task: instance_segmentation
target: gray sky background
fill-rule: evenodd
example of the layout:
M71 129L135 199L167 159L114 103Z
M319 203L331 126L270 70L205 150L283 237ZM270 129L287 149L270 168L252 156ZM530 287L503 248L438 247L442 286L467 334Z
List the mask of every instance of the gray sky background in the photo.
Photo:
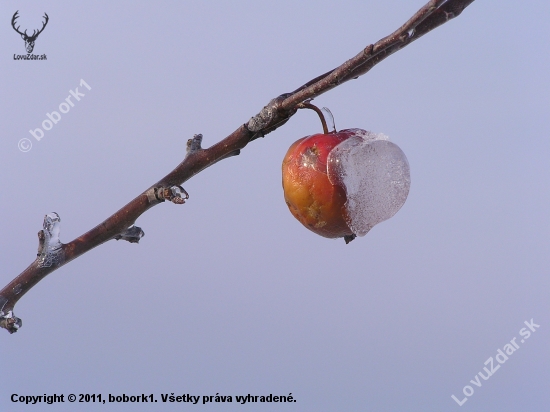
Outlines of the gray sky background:
M24 327L16 334L0 333L1 367L0 410L112 411L232 410L277 411L542 411L550 402L549 235L549 160L550 4L545 2L476 1L457 18L382 62L365 76L317 98L315 104L331 108L338 129L356 127L387 134L408 156L412 181L409 199L397 215L350 244L321 238L303 228L289 213L282 195L280 165L287 148L298 138L321 131L314 112L299 112L284 127L244 149L239 157L228 159L197 175L183 186L192 196L186 205L160 204L136 221L146 234L139 245L111 241L56 271L29 292L15 307ZM183 158L187 139L202 132L206 147L220 140L258 112L271 99L335 67L403 24L424 1L344 1L214 2L31 2L3 1L0 6L0 109L3 133L0 142L2 224L0 242L2 287L33 261L44 214L55 211L61 216L61 241L68 242L99 223L175 167ZM47 393L156 394L157 405L64 403L56 406L11 404L12 393L31 396ZM160 393L202 395L294 395L296 404L160 404ZM92 88L61 120L25 154L16 147L77 87L82 78ZM541 327L479 388L470 383L488 358L509 342L531 318ZM44 11L51 19L36 42L34 54L47 54L47 61L13 61L13 54L25 54L24 43L9 24L17 9L22 27L39 27ZM450 397L462 398L465 385L476 391L461 408Z

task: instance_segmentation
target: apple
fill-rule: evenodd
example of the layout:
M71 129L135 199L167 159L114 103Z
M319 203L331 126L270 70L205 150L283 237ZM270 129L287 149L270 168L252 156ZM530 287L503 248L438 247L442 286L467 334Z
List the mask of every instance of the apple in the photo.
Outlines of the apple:
M349 129L328 133L325 126L325 133L312 135L298 140L289 149L282 163L282 181L285 200L292 215L308 229L321 236L329 238L344 238L347 244L357 236L364 236L377 224L394 216L406 201L410 187L410 169L406 156L397 145L389 141L387 136L370 132L360 129Z
M321 236L328 238L337 238L344 237L347 241L353 239L354 235L347 223L348 219L346 207L346 194L345 187L338 183L332 184L328 175L327 160L330 152L338 145L356 134L356 129L328 133L311 135L298 140L288 149L282 164L282 182L285 201L292 215L308 229Z

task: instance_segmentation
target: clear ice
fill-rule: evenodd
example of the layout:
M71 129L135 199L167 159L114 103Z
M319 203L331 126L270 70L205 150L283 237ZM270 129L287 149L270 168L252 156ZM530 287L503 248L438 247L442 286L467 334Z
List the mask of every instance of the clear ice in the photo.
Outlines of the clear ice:
M41 248L39 252L38 263L39 267L49 267L61 261L63 254L62 244L59 239L60 227L60 218L58 214L54 212L48 214L44 217L43 228L42 232L43 236L43 241L40 246Z
M336 128L333 114L332 113L327 107L323 107L322 110L323 113L326 121L329 132L336 132Z
M119 239L125 240L131 243L139 243L139 241L144 235L144 231L139 227L132 225L132 226L126 229L122 232L114 237L117 240L121 240Z
M389 141L387 136L357 129L354 136L340 143L329 154L327 164L327 170L330 181L334 184L340 184L345 188L347 197L346 208L348 214L347 222L352 232L358 236L364 236L377 224L392 217L402 207L408 196L410 185L410 168L406 157L402 150L395 144Z

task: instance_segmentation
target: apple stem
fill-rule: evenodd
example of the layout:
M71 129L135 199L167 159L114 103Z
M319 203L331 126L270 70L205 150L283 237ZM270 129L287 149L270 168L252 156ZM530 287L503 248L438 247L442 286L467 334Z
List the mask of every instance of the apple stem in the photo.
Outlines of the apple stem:
M323 113L319 108L312 104L307 102L301 102L303 103L299 103L296 107L300 109L310 109L315 111L318 115L321 121L323 129L323 133L325 134L329 134L329 133L326 121Z

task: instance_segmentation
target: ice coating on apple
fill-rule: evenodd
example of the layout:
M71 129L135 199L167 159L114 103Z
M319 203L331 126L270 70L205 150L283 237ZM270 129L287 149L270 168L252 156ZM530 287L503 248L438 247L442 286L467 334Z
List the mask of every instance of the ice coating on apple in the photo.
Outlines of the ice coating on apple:
M327 158L327 173L331 183L341 185L346 191L347 200L345 205L347 213L346 222L356 236L363 236L377 224L394 216L406 201L410 186L410 168L406 157L402 150L395 144L389 141L387 136L358 129L350 129L353 135L333 148Z

